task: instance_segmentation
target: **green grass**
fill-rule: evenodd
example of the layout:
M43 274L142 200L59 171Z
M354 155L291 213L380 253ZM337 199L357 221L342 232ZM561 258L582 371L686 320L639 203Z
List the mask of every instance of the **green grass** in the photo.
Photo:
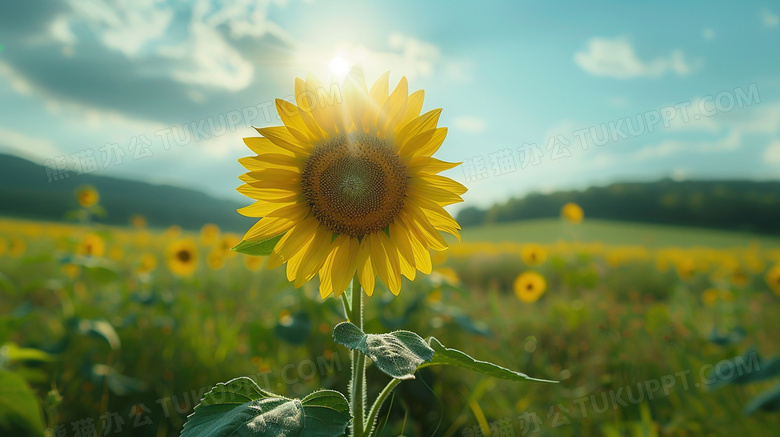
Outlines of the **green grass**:
M744 247L755 241L759 242L763 247L774 248L780 247L780 238L771 236L741 232L714 230L710 229L597 220L587 220L578 225L572 225L556 218L491 224L462 229L462 241L466 243L483 242L519 242L552 243L560 240L590 242L598 241L606 244L621 245L639 245L651 247L676 246L681 247L704 246L719 248Z

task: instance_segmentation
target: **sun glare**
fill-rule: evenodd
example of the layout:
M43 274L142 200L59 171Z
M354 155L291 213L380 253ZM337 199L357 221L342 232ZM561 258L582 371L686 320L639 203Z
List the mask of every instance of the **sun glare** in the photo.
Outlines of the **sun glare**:
M344 58L337 56L332 59L329 64L331 71L339 77L343 77L347 75L350 67L348 62Z

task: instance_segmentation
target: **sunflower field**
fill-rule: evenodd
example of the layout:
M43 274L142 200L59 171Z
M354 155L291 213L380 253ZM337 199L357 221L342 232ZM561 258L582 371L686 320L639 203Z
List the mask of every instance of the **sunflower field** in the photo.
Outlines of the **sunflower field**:
M456 369L420 369L415 379L401 383L378 415L378 435L713 435L717 434L764 435L767 429L778 429L778 374L780 347L775 331L780 312L780 243L745 240L740 247L618 245L599 242L580 229L577 238L540 243L469 241L469 233L446 252L434 252L432 273L403 283L404 292L396 297L380 283L365 308L365 330L375 332L402 329L425 331L467 353L554 383L517 383ZM266 270L267 258L249 256L230 251L242 238L210 224L197 231L148 228L140 215L125 227L2 219L0 230L0 378L0 424L4 435L90 436L95 435L176 436L205 393L215 384L245 374L262 388L287 397L301 397L319 387L344 391L349 381L349 351L331 340L333 327L345 318L339 299L322 299L315 280L296 290L279 269ZM378 393L388 377L369 364L367 393ZM558 225L564 235L580 224L563 221Z

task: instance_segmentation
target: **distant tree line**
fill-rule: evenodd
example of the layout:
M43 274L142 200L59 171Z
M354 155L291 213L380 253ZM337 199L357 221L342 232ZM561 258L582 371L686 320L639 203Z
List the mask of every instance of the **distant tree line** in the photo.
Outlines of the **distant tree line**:
M458 212L457 219L462 226L471 226L520 220L557 217L562 206L567 202L575 202L584 208L586 218L592 218L661 224L692 226L776 234L780 234L780 182L774 181L766 182L737 180L715 181L676 181L666 179L650 183L617 183L603 187L592 187L582 191L563 191L550 194L530 194L522 198L514 198L486 209L468 207Z

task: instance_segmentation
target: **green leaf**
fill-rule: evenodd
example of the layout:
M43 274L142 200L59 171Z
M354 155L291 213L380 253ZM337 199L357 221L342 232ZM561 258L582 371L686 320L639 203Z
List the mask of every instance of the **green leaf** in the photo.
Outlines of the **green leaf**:
M23 348L14 343L8 343L0 347L0 362L28 361L49 362L55 361L55 357L48 353L38 349L30 348Z
M74 330L83 335L92 336L103 339L108 343L112 350L117 350L121 348L121 340L111 324L107 321L103 319L98 319L92 320L75 318L74 317L67 322Z
M458 350L444 347L435 337L430 337L428 343L435 352L431 361L421 366L422 367L437 365L451 365L471 370L489 376L514 381L531 381L540 382L557 383L558 381L539 379L530 377L520 372L513 371L488 362L477 360Z
M42 436L44 433L44 426L40 408L38 402L34 393L22 378L15 374L10 372L0 370L0 428L8 428L12 426L24 428L34 435Z
M718 363L707 373L706 383L710 389L717 389L729 384L735 384L742 385L762 381L780 375L780 355L770 358L761 357L755 349L751 348L741 355L730 360L725 360ZM724 368L731 369L731 371L717 372L715 368Z
M759 394L748 402L744 409L744 414L749 415L760 409L761 410L769 412L775 412L780 411L780 382L772 388Z
M344 433L351 418L348 401L341 393L330 390L323 390L312 393L301 400L287 398L267 392L259 388L250 378L240 377L225 383L220 383L207 393L201 402L189 417L182 430L181 437L258 436L338 437Z
M349 322L342 322L335 327L333 336L335 341L351 349L359 350L371 359L379 369L388 375L396 379L414 379L414 373L423 362L430 361L434 352L419 335L409 331L397 331L387 334L366 334L355 325Z
M274 248L281 238L283 237L284 233L265 240L249 241L243 241L231 249L231 250L239 252L244 254L256 256L267 256L271 254Z

